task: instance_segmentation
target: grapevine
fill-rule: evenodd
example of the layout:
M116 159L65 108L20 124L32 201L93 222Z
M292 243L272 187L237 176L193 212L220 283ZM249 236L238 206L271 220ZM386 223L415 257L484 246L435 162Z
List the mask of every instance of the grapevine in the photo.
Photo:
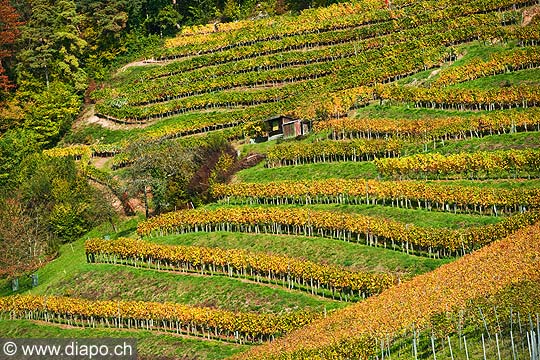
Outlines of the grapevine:
M332 141L321 141L307 144L305 143L288 143L277 145L269 149L267 156L267 166L272 167L310 163L340 161L369 161L379 157L394 157L400 154L402 147L402 143L397 140L384 140L379 140Z
M315 236L319 236L357 242L363 241L366 245L380 246L431 257L441 257L463 255L496 240L504 237L524 226L536 222L540 213L531 211L509 217L496 224L454 230L443 228L425 228L384 218L327 211L321 211L297 208L293 209L284 209L277 207L253 208L243 207L217 209L212 211L195 209L166 213L143 222L138 225L137 231L140 236L161 236L180 233L223 231Z
M496 242L470 255L387 290L378 296L336 312L328 318L317 321L276 342L256 348L237 357L243 359L275 359L280 358L299 359L317 356L323 359L352 356L363 359L374 356L380 348L381 340L386 341L414 329L418 331L428 327L433 315L465 309L471 300L487 297L498 293L509 286L525 280L540 281L540 225L536 224L522 229L504 240Z
M438 153L420 154L399 158L375 159L374 163L381 174L387 176L405 176L411 178L424 178L430 175L440 177L456 176L461 177L469 177L473 179L497 177L517 177L517 174L537 177L540 172L540 164L539 160L540 150L535 149L519 150L501 150L488 152L482 151L471 153L458 153L445 156Z
M228 203L253 204L271 204L275 205L294 204L310 204L323 203L384 205L388 206L452 212L463 212L496 215L517 213L540 207L540 190L536 189L527 190L507 189L491 189L469 186L449 185L437 182L360 180L330 179L328 180L284 181L278 182L252 183L215 184L212 189L212 196Z
M355 118L333 119L322 122L317 122L314 126L315 131L330 131L330 138L336 140L343 139L368 138L366 139L391 137L408 138L419 138L425 141L434 140L459 140L468 138L481 137L485 135L490 135L523 131L540 131L540 111L536 108L531 108L524 110L516 109L501 111L495 111L487 115L432 117L425 119L411 120L405 119L369 118Z
M189 246L173 246L159 245L139 240L123 238L113 241L98 239L88 240L85 244L87 258L89 262L111 262L136 266L187 272L194 272L202 274L225 274L229 276L245 277L259 281L267 281L291 288L295 287L306 290L314 294L324 294L324 289L330 291L333 297L337 294L346 301L360 299L379 293L393 284L393 279L390 275L354 272L334 266L318 264L313 262L284 256L250 252L239 249L228 250L216 248Z
M192 307L178 304L135 301L95 301L78 298L51 296L22 295L0 298L0 314L9 319L30 319L65 324L72 326L91 327L128 328L171 332L243 343L253 343L271 340L292 330L304 326L321 315L307 312L293 313L286 313L281 315L234 312L200 307Z

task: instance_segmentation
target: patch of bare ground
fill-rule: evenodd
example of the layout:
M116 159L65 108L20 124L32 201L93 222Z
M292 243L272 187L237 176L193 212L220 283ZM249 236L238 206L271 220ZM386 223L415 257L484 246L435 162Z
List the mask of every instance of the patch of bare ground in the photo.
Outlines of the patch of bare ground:
M155 120L149 121L142 123L122 124L99 117L95 114L95 110L94 105L87 105L83 110L81 114L73 124L71 129L76 130L86 126L93 125L98 125L104 128L112 130L129 130L135 128L145 128L153 124L159 120Z
M91 160L91 164L95 167L99 169L103 169L108 161L109 159L110 158L102 157L93 157Z
M427 79L430 79L437 75L441 70L441 68L436 68L438 69L433 70L430 74Z
M523 15L522 26L526 26L531 23L534 18L538 15L540 14L540 6L536 5L523 11Z
M89 183L94 187L100 191L103 196L105 201L111 205L117 214L121 215L125 215L125 207L120 199L112 192L110 188L96 181L89 179Z
M155 123L158 119L139 123L134 123L124 124L113 121L103 118L99 117L94 114L94 115L87 119L87 124L92 125L98 125L105 128L113 130L127 130L135 128L145 128Z
M164 61L160 61L152 59L144 59L146 60L141 60L132 62L125 65L119 69L117 70L116 74L126 71L128 68L133 67L137 67L153 65L161 65L159 66L165 65L171 62L170 60Z
M73 122L72 127L73 130L77 130L87 125L89 120L93 115L94 117L94 105L85 105L82 111L75 121Z

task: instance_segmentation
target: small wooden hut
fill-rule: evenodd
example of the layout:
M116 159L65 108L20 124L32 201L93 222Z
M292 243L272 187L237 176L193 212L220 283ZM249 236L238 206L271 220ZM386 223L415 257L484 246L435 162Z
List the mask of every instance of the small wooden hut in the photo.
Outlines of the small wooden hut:
M285 138L289 138L296 137L308 134L310 131L310 123L306 121L282 115L278 115L267 119L265 121L268 125L268 139L270 140L281 137Z

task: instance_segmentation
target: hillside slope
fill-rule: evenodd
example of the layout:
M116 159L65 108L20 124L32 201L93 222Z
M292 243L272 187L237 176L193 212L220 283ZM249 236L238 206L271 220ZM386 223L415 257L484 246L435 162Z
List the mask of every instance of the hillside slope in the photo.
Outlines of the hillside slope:
M525 280L540 281L540 223L519 231L508 237L427 274L420 275L410 281L397 286L363 302L339 311L324 319L315 322L271 344L254 349L239 357L245 359L282 358L284 357L307 358L314 356L318 358L347 357L366 359L377 350L373 344L373 339L392 338L412 328L423 329L434 315L447 312L457 311L465 307L468 301L493 295L507 287Z
M0 293L0 332L15 336L125 336L127 327L138 339L142 355L152 359L269 358L389 358L452 358L452 345L457 358L479 359L484 351L502 358L523 357L535 346L526 340L540 331L534 324L540 280L540 77L540 23L537 0L477 0L466 2L447 0L360 0L307 10L301 14L189 28L151 53L152 60L134 62L91 90L86 117L62 141L64 145L43 151L44 161L63 160L94 187L106 188L121 214L59 249L58 257L38 270L39 284L34 287L26 277L15 292L2 280ZM68 199L60 178L49 186ZM61 219L66 210L56 206L54 214Z

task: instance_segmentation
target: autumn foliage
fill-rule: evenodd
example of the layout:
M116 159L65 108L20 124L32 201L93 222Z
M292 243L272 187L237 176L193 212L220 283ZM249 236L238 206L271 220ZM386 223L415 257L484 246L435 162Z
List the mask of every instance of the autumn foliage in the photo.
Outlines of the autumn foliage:
M331 131L330 137L335 140L344 139L367 138L367 139L388 137L409 138L417 138L425 140L439 139L448 140L454 140L479 137L487 135L497 135L514 131L538 131L540 127L540 111L536 108L530 108L525 110L517 109L491 112L489 115L455 116L433 117L418 119L366 118L356 118L332 119L315 123L315 131Z
M464 308L470 300L488 296L497 293L510 285L525 281L540 281L540 224L535 224L521 230L505 239L494 243L476 252L447 265L392 288L377 296L337 312L325 319L320 320L293 333L281 340L252 350L237 357L244 359L303 359L313 357L320 359L347 358L367 359L377 351L375 340L395 337L414 327L420 330L428 326L430 318L434 315Z
M145 330L165 331L237 342L256 342L268 340L305 325L321 315L313 313L302 312L298 313L285 313L281 315L234 312L209 308L187 306L179 304L136 301L98 301L67 297L28 295L17 295L0 298L0 318L6 319L31 319L84 327L98 327L127 328Z
M405 176L411 178L421 178L431 176L454 176L459 178L466 177L477 179L481 178L500 177L506 178L520 176L532 176L537 177L540 173L540 151L535 149L526 149L522 150L510 149L512 150L480 151L472 153L460 153L445 155L436 153L420 154L399 158L375 159L374 163L381 174L387 176Z
M311 163L341 161L368 161L380 157L394 157L399 155L403 146L402 141L391 139L387 140L379 139L372 139L370 140L336 141L320 141L312 143L291 143L279 144L269 149L267 156L267 167L274 167Z
M400 207L453 212L457 211L497 215L503 213L512 213L540 207L540 189L506 189L498 188L488 189L480 187L449 184L434 181L430 182L405 180L401 181L394 181L329 179L322 180L286 181L259 183L245 183L215 184L212 189L212 194L215 198L227 203L240 204L271 204L275 205L290 204L311 204L322 203L388 205Z
M204 274L226 274L230 276L247 277L253 279L278 283L290 288L297 287L304 288L313 293L318 293L324 289L339 293L340 298L344 295L346 301L350 298L364 298L380 292L392 285L393 279L390 275L350 271L336 266L320 264L305 260L286 256L251 252L240 249L226 249L192 246L175 246L159 245L144 241L125 238L112 241L100 239L90 239L85 244L87 259L91 262L111 262L136 266L169 269L182 272L194 272Z
M224 231L321 236L356 242L363 242L369 245L380 246L437 257L452 256L467 253L486 245L538 220L540 213L531 211L509 217L495 224L454 230L445 228L428 228L400 222L386 218L336 212L293 208L267 207L263 208L236 207L213 210L185 210L167 213L139 223L137 231L142 236L176 234L203 231Z
M10 89L14 86L10 81L6 74L4 64L5 61L14 55L13 46L20 33L19 27L23 24L19 19L19 15L11 4L9 0L0 0L0 89L5 91Z

